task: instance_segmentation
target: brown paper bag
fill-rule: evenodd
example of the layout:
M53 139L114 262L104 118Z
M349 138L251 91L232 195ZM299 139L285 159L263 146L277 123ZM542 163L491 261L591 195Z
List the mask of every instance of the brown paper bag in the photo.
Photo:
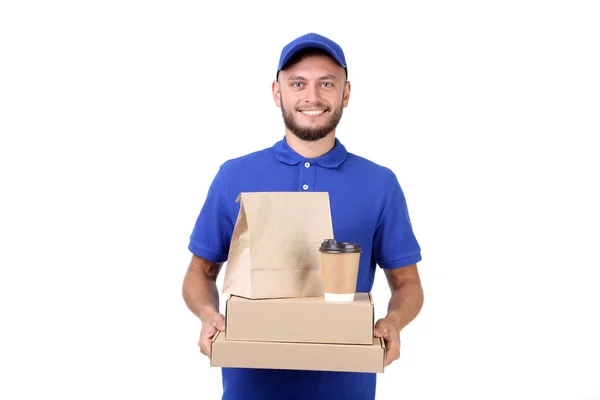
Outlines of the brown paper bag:
M225 270L223 293L254 299L260 298L313 297L323 296L323 290L319 246L324 239L333 238L333 231L328 192L252 192L240 194L237 200L240 204L240 209L232 237L228 259Z

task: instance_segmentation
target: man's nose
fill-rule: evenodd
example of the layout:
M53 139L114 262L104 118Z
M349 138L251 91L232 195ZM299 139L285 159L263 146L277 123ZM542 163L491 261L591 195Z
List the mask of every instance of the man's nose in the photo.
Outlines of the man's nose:
M309 103L312 102L318 101L320 98L320 94L319 90L318 85L314 84L312 84L307 87L305 102Z

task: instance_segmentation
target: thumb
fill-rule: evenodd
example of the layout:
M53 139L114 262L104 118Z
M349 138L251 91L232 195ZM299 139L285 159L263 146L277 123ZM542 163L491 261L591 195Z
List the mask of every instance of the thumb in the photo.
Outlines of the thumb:
M380 338L378 337L382 337L386 334L385 330L377 326L374 329L374 336Z
M386 337L389 333L389 329L383 324L376 324L375 328L374 326L375 337Z
M225 328L225 320L222 315L218 315L220 316L214 320L213 326L217 329L222 332L224 332Z

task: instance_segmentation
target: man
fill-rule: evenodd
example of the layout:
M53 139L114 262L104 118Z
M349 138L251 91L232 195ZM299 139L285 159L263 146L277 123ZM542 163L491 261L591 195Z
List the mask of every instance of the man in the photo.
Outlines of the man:
M329 192L335 238L340 241L359 242L363 248L356 292L371 292L377 264L384 270L392 292L386 317L376 322L375 336L384 338L387 348L386 366L400 357L400 331L417 316L423 304L423 294L416 263L421 260L421 250L413 232L404 195L394 173L387 168L348 152L336 136L336 128L349 101L350 85L344 53L338 44L312 32L296 39L283 48L272 92L275 103L281 109L285 125L285 137L271 147L223 163L212 183L191 235L189 249L193 255L183 283L183 296L188 307L202 322L199 344L202 353L209 356L211 339L217 331L225 331L225 318L219 311L219 297L216 280L222 265L227 259L230 242L239 207L235 200L239 192L276 191L324 191ZM268 400L375 399L376 374L331 372L222 368L223 400Z

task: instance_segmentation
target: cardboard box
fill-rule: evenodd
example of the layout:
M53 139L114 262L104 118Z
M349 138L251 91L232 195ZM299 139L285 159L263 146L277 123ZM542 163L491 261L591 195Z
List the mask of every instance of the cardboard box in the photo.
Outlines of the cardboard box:
M320 297L251 300L236 296L231 296L226 302L226 340L233 341L290 342L336 344L358 344L371 345L373 340L374 308L371 293L356 293L354 302L329 302Z
M311 370L348 372L383 373L385 362L385 348L384 341L379 338L373 338L370 345L329 344L238 341L228 341L223 333L217 332L211 343L211 367L227 367L272 369Z

